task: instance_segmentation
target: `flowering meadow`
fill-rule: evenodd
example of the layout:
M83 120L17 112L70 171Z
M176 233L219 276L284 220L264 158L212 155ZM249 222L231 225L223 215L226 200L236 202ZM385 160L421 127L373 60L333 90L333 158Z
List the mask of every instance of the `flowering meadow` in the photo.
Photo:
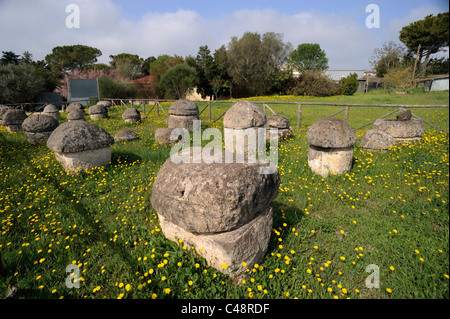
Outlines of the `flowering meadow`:
M0 128L0 294L3 298L13 287L17 287L16 298L118 298L160 299L165 298L241 298L245 299L276 298L326 299L365 298L449 298L449 134L426 126L425 135L419 143L399 145L386 152L368 152L359 147L362 136L370 126L356 132L358 141L355 146L353 167L349 173L324 179L312 173L308 166L306 133L310 124L337 111L339 107L312 105L304 105L301 127L296 129L297 109L295 105L269 104L273 110L288 117L294 129L293 138L280 142L278 150L278 168L281 178L279 194L274 203L274 224L267 253L259 264L249 266L246 275L233 280L211 267L181 240L176 243L167 240L162 233L157 216L150 203L152 186L161 165L168 159L171 150L154 143L154 129L166 126L164 113L152 111L139 124L126 124L121 118L122 110L120 106L111 107L110 118L94 122L113 136L120 130L127 127L135 131L141 139L113 144L112 165L77 175L66 174L49 149L45 145L29 145L22 133L8 133L5 128ZM398 95L390 93L324 98L286 96L256 97L252 100L299 102L306 101L346 103L448 104L448 91ZM366 107L350 109L349 125L357 127L396 109ZM413 113L449 131L449 108L434 109L413 109ZM222 121L209 122L207 109L201 114L202 128L211 127L223 128ZM213 103L213 120L221 115L231 103ZM366 285L366 278L374 275L373 268L378 269L379 287ZM79 270L77 275L71 273L67 268ZM169 103L162 103L162 107L167 110ZM59 123L66 121L64 112ZM198 103L201 111L206 103Z

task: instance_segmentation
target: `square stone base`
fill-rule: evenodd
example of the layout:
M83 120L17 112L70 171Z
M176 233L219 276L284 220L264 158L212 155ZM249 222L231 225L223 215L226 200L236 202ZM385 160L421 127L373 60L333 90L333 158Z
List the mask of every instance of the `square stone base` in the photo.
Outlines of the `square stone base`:
M215 268L219 271L234 277L244 272L247 267L251 267L256 263L260 262L264 256L269 243L273 222L273 212L272 207L269 207L246 224L234 230L226 232L209 234L193 234L174 224L168 221L162 216L158 214L162 231L166 238L177 243L178 239L182 239L184 243L195 248L196 252L205 259L208 265ZM246 262L245 268L241 263Z
M60 162L63 167L65 171L71 174L79 174L87 169L89 170L109 164L111 161L111 147L105 147L103 148L73 153L69 153L55 152L56 159Z

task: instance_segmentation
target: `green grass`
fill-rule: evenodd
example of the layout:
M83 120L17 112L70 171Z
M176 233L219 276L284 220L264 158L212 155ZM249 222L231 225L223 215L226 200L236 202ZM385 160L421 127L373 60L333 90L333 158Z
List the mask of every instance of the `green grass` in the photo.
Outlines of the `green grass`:
M165 126L162 111L158 117L153 110L141 124L124 124L119 106L110 111L111 118L94 122L113 135L126 126L134 129L141 138L137 141L113 144L112 164L100 170L73 176L66 174L45 145L28 145L22 133L9 133L0 128L0 254L4 269L0 276L0 296L4 296L10 286L18 286L20 298L303 298L449 298L449 216L448 212L449 152L449 134L426 127L426 132L421 142L414 145L401 145L385 153L371 153L360 149L359 143L366 128L357 132L358 141L354 153L354 165L348 174L323 179L313 174L308 167L306 133L310 124L337 111L340 107L320 106L304 106L302 124L291 139L280 142L278 163L281 180L279 195L274 202L274 225L267 253L259 265L250 265L249 273L236 284L215 269L208 267L205 261L181 243L174 243L165 239L161 231L156 213L150 203L152 185L160 167L169 156L170 150L154 143L154 129ZM255 97L254 100L331 102L342 103L448 104L448 91L400 95L383 92L325 98L301 97ZM355 128L392 110L384 108L351 108L348 122ZM449 109L415 109L414 113L448 130ZM80 289L66 287L66 267L73 263L80 266ZM380 272L380 288L366 289L365 280L371 274L365 271L368 265L378 265ZM286 115L295 127L297 110L296 105L270 104L276 112ZM231 104L213 103L213 120L221 115ZM201 116L204 127L222 127L221 119L212 125L206 109Z

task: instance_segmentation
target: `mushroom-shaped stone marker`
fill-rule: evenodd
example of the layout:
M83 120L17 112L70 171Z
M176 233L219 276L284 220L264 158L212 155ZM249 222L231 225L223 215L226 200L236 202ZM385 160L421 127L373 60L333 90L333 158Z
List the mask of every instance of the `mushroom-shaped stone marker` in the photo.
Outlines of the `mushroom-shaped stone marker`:
M396 144L394 138L388 134L382 131L376 129L372 129L366 131L360 143L360 147L370 151L383 151L388 149Z
M6 110L2 117L2 125L6 127L8 132L15 132L22 131L22 125L23 121L27 118L26 112L20 109L15 109L9 108L11 109Z
M267 117L267 121L265 125L266 131L266 138L269 139L270 137L270 130L276 128L277 130L278 136L278 140L280 141L285 139L291 136L292 134L292 128L289 121L285 116L278 114L274 114Z
M81 103L77 102L72 102L74 103L69 104L66 109L66 112L69 113L74 110L81 110L84 114L84 107Z
M53 117L58 121L60 120L60 115L59 110L56 106L52 104L47 104L49 105L46 105L43 111L44 114L49 115Z
M35 144L42 143L46 142L53 131L59 126L59 122L53 117L46 114L34 114L23 121L22 126L23 131L25 136L27 140L30 144Z
M139 111L133 107L129 107L131 108L127 108L122 114L122 117L126 123L135 123L140 121L141 120L141 116Z
M72 109L69 113L68 111L67 117L68 121L83 120L85 120L84 113L85 112L81 109Z
M176 130L176 128L159 128L155 130L155 142L160 144L165 147L172 145L176 143L182 139L182 135L179 134L175 136L175 131L173 135L175 139L173 140L170 138L173 130Z
M233 277L245 272L246 264L251 267L262 259L268 247L273 220L272 201L277 197L280 183L280 175L272 163L257 160L253 163L240 163L234 160L230 163L226 161L226 150L210 148L188 148L189 162L179 162L173 158L179 156L184 150L172 155L161 167L152 188L151 204L158 214L162 230L167 239L178 241L181 237L187 245L194 246L198 253L205 258L209 265ZM274 174L261 174L261 167L270 165L273 167ZM218 162L205 161L205 157L217 153L220 157Z
M97 104L90 107L89 106L88 112L92 120L96 120L101 119L108 118L108 111L106 107L107 106Z
M112 105L113 104L109 101L100 101L96 104L99 105L101 105L106 107L108 111L109 111L109 110Z
M373 123L373 128L384 132L388 134L393 137L396 143L412 143L420 141L424 133L424 121L421 119L399 120L393 119L378 119Z
M10 108L4 105L0 105L0 126L2 126L2 119L3 115L6 111L10 109Z
M131 141L137 139L138 139L138 135L133 131L127 128L120 131L114 136L114 140L117 142L122 142Z
M92 123L85 121L71 121L62 124L53 131L47 142L47 147L55 153L55 157L61 164L66 172L73 174L77 174L87 169L92 169L109 164L111 160L111 145L115 143L113 137L104 130Z
M266 117L263 111L256 103L244 100L235 103L226 112L223 120L225 140L225 146L229 152L241 153L249 151L257 151L258 137L258 128L262 128L266 123Z
M356 136L352 128L343 120L332 118L325 118L316 122L309 127L307 134L307 140L309 144L308 155L308 163L313 172L325 178L330 174L341 174L349 171L351 167L353 158L353 147L356 141Z
M192 101L185 99L181 99L172 103L169 109L168 128L178 128L178 127L187 129L189 131L193 131L193 121L199 119L198 115L199 111L197 105Z

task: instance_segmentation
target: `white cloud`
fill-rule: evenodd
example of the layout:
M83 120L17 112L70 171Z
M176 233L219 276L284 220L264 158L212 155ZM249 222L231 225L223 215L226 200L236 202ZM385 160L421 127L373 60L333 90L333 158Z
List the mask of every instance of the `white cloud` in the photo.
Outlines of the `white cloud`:
M98 60L104 63L109 63L109 55L125 52L136 54L142 57L155 56L163 54L187 56L196 54L200 45L208 45L212 52L223 44L227 44L233 35L240 37L246 31L263 33L271 31L284 34L284 40L292 43L294 47L301 43L310 42L319 43L328 55L330 68L348 68L363 69L368 67L368 60L374 48L378 46L381 38L398 36L399 27L425 16L423 9L413 10L404 19L392 21L387 28L376 30L366 28L363 20L359 24L351 17L333 15L315 12L301 12L286 14L273 10L241 10L212 19L203 17L195 11L179 9L175 12L167 13L146 12L136 22L124 16L122 8L109 0L82 0L76 1L80 8L80 29L69 29L64 25L67 14L64 7L72 1L48 0L26 1L4 1L0 5L0 31L2 39L0 49L4 51L11 50L20 55L26 50L30 51L36 59L42 59L57 45L84 44L99 48L104 53Z

